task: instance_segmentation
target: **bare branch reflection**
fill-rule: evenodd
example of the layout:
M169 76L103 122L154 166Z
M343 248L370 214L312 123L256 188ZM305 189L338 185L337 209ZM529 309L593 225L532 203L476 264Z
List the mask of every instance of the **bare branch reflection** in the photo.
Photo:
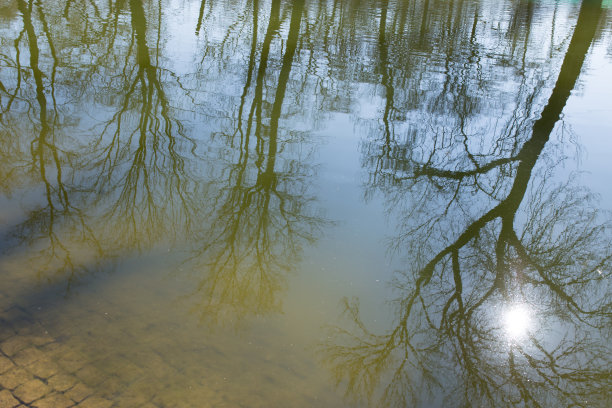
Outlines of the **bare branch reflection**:
M554 187L547 184L552 168L537 170L536 166L580 73L587 52L595 34L602 3L588 1L583 4L555 86L539 118L532 123L529 137L515 153L494 160L473 170L448 170L435 166L432 161L405 168L406 177L396 179L395 195L415 194L415 186L431 183L435 187L450 181L457 184L451 203L467 206L466 199L458 195L462 189L478 190L482 187L475 176L514 162L511 172L502 172L495 182L500 185L491 196L499 201L490 209L475 206L482 213L449 239L437 235L436 225L452 215L433 216L414 227L409 224L404 227L410 231L400 242L408 244L411 269L395 284L402 296L398 301L396 323L392 329L380 335L370 331L360 317L358 301L346 301L345 308L354 330L338 330L322 351L338 382L345 385L348 396L376 399L381 406L418 406L430 404L449 406L605 406L612 381L609 370L610 350L605 341L612 315L612 304L609 300L612 251L609 235L612 227L595 208L589 193L569 183ZM433 187L424 197L436 201ZM412 199L417 204L427 208L427 203Z
M314 241L317 230L324 222L311 208L313 198L309 196L309 180L314 174L308 163L309 156L303 157L292 146L301 144L300 134L291 134L288 130L280 128L279 124L301 26L304 3L300 0L292 4L288 34L276 87L271 102L266 102L264 95L264 80L267 75L273 37L280 27L280 1L274 0L271 4L268 25L264 36L258 65L256 61L257 26L254 20L252 43L246 75L246 79L235 121L236 128L218 136L229 146L236 146L237 152L220 172L223 177L215 181L218 186L218 192L212 201L212 221L209 227L201 231L198 241L204 244L194 252L191 259L203 276L194 295L201 299L195 308L204 321L231 324L253 315L260 315L281 310L279 297L284 291L287 274L298 260L303 244ZM246 104L254 74L254 88L249 110Z
M159 49L149 49L146 14L141 0L129 1L131 42L111 52L117 40L116 34L127 27L109 27L114 34L97 45L104 51L98 56L91 54L98 62L84 72L84 77L90 80L121 59L125 63L110 80L117 93L117 111L87 130L97 135L85 144L70 134L82 134L71 103L56 97L56 80L58 68L67 65L60 58L70 46L60 33L53 31L41 2L18 2L24 29L15 43L16 50L20 50L26 37L31 77L20 67L12 99L3 105L5 128L18 135L29 124L37 137L30 143L31 165L23 157L24 146L14 146L14 156L6 162L15 177L29 178L33 184L41 184L45 203L31 211L24 220L6 233L14 238L13 252L25 245L36 247L39 255L31 259L35 268L40 269L41 278L52 280L66 279L68 290L76 275L92 273L102 266L135 250L148 249L164 240L170 243L191 230L191 219L200 204L195 195L195 179L186 170L187 159L194 156L194 141L185 134L182 123L174 117L175 111L165 89L173 84L161 74L174 78L173 73L155 64L154 57L159 58ZM59 84L63 96L70 90L75 92L74 98L87 100L93 95L68 82ZM108 21L119 24L118 15L126 4L118 1L106 9ZM37 27L42 31L50 50L49 55L41 55ZM27 93L33 85L35 97L29 99ZM22 171L25 164L33 170L28 172ZM19 51L14 65L20 66ZM41 65L50 60L51 66ZM30 120L21 121L25 114Z
M317 177L318 145L340 135L360 142L366 199L381 193L401 229L391 248L406 256L407 271L397 279L396 321L390 330L379 335L363 320L358 300L344 302L351 329L338 330L322 352L347 393L379 405L542 406L604 404L610 399L609 348L601 339L610 338L610 228L589 192L573 183L552 182L564 148L555 143L555 130L565 131L562 113L577 82L589 49L601 34L602 2L560 3L426 0L359 2L336 0L315 2L275 0L217 1L89 0L18 0L0 7L0 196L17 208L0 228L1 259L16 257L20 268L35 271L39 282L59 283L72 291L77 280L103 270L125 270L115 265L132 257L165 256L193 313L212 326L237 324L254 317L280 313L290 274L299 269L303 249L317 240L328 221L318 210L316 191L320 182L339 213L355 204L336 194L337 180ZM353 178L350 152L340 148L329 166L339 178Z

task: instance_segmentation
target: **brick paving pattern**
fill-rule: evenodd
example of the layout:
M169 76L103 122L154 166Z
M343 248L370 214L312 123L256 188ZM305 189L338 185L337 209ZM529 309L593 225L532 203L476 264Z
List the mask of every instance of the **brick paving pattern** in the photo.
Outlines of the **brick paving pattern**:
M30 281L20 279L21 274L18 268L9 277L10 268L4 268L0 258L0 271L6 274L6 284L0 288L0 407L67 408L71 407L116 408L195 408L249 406L254 408L283 407L289 399L293 407L332 406L341 404L325 403L306 396L295 402L295 389L312 390L311 395L317 395L319 385L307 382L312 378L301 374L309 369L309 361L294 355L294 349L280 340L271 344L254 341L255 347L232 331L217 337L210 335L208 328L186 318L184 324L178 324L184 312L170 307L174 298L162 295L154 288L144 287L145 297L134 297L132 287L142 288L141 282L120 282L119 286L129 288L127 297L115 287L106 288L103 296L83 289L85 296L59 300L55 293ZM303 371L290 370L286 367L302 367ZM149 293L156 295L150 300Z
M95 387L104 382L107 387L112 383L107 379L82 355L48 335L32 334L33 333L45 333L44 329L24 311L13 305L10 309L4 311L0 320L0 408L67 408L71 407L86 408L137 407L153 408L161 406L143 398L114 398L110 399L96 393Z
M87 378L93 377L95 369L89 366L81 367L77 372L70 372L78 365L75 360L68 359L64 365L55 363L47 357L46 351L51 352L54 348L44 346L57 345L52 338L37 338L16 334L0 342L0 408L28 407L39 408L66 408L70 407L93 408L109 408L117 405L111 400L95 395L94 391L84 383L80 376Z

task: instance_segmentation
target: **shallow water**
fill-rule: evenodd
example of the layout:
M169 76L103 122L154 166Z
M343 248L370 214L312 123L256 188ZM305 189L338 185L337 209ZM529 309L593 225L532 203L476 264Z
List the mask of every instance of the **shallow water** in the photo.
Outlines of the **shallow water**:
M137 0L72 2L17 0L0 8L0 405L129 407L548 406L612 406L612 265L610 163L612 124L612 20L609 2L436 0L359 2Z

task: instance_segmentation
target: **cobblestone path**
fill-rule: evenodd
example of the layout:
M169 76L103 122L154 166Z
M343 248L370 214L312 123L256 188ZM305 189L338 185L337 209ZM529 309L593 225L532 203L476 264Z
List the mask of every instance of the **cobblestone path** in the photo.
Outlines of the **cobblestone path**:
M160 406L149 401L120 398L121 402L100 396L94 391L97 384L103 381L112 381L112 379L106 379L77 352L48 335L43 327L31 319L26 312L15 306L4 312L0 321L0 408L28 407L39 408L66 408L70 407L89 408L134 407L154 408Z

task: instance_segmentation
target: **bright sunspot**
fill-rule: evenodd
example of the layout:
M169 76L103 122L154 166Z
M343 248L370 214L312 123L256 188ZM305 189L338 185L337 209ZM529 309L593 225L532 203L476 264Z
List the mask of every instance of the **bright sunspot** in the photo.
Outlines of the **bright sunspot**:
M524 304L517 304L515 305L511 305L505 310L503 318L504 329L510 338L515 339L519 338L525 335L529 329L531 324L531 318L529 309Z

